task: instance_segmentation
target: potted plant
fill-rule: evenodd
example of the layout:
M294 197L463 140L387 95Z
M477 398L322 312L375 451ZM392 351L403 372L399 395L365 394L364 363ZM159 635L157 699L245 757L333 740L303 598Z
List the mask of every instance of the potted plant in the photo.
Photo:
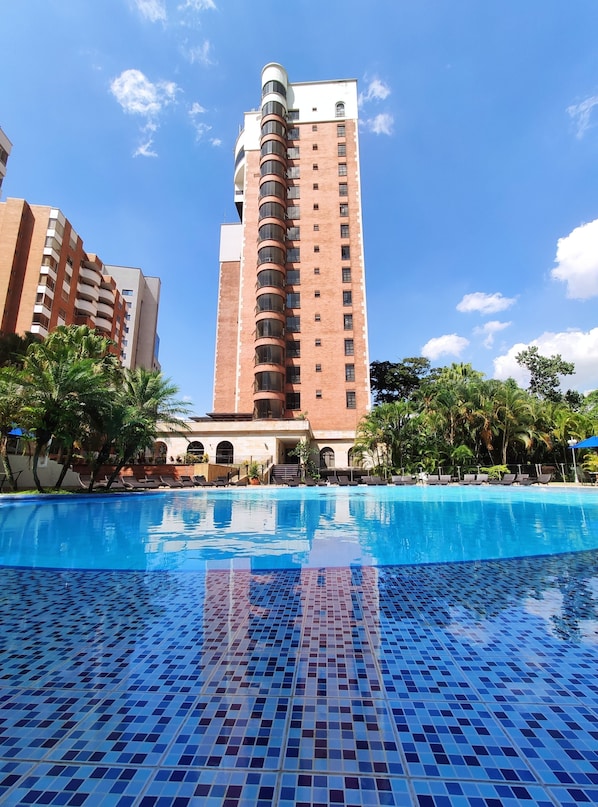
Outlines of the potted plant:
M248 469L248 475L251 485L260 485L260 465L254 461L249 464Z

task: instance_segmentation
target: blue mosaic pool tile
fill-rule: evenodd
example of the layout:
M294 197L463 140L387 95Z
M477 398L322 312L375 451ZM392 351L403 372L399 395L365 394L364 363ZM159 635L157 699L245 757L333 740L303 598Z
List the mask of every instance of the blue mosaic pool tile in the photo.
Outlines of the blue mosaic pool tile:
M345 699L335 698L297 698L293 700L285 759L285 768L306 771L325 771L332 770L349 774L375 774L380 776L403 775L405 770L394 730L392 718L385 703L381 700L349 698Z
M381 807L385 805L400 807L411 804L408 780L393 777L373 775L367 776L344 775L320 773L302 773L298 774L282 773L279 796L276 804L280 807L330 807L337 805L344 807Z
M555 807L547 790L536 785L506 784L498 784L487 782L424 780L415 779L410 782L415 795L413 804L419 807Z
M255 770L279 770L284 746L290 706L288 698L239 698L214 696L199 699L189 711L187 719L171 745L163 761L164 765L196 769L201 767L216 768L245 768Z
M422 701L391 701L392 713L400 740L400 746L405 757L407 771L411 776L447 779L486 779L497 782L532 783L535 779L516 746L502 730L498 721L494 718L485 705L476 703L459 704L451 703L440 704Z
M163 767L151 773L146 784L143 797L138 803L140 807L194 807L199 804L203 807L271 807L276 803L276 795L278 791L278 774L266 771L238 771L207 769L197 770Z
M193 704L193 699L179 694L167 692L163 694L145 693L118 693L100 700L92 713L82 718L76 728L52 747L47 754L48 759L82 763L146 766L159 764L169 744L175 737Z
M40 763L27 775L23 777L5 797L4 805L67 805L73 807L80 805L110 807L120 807L140 803L139 794L143 791L148 775L148 770L115 766L92 766L69 764Z

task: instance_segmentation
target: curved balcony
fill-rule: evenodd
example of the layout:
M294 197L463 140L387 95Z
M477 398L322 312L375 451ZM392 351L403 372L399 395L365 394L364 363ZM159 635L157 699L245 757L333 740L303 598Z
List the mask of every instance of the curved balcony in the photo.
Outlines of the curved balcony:
M76 313L80 313L87 316L95 318L96 310L96 305L92 302L86 299L82 298L78 295L75 301L75 305Z
M98 301L99 301L114 308L115 299L116 295L114 290L104 285L101 285L98 291Z
M97 317L103 317L111 322L113 317L113 306L104 303L98 300L96 311L97 311Z
M284 415L284 401L277 399L267 398L265 399L258 399L254 401L253 419L259 420L282 419Z
M101 284L103 276L99 268L94 264L88 261L83 261L79 270L79 278L84 280L91 284L99 286Z
M103 331L110 336L112 332L112 320L99 314L99 311L98 314L95 318L95 328Z
M90 285L83 283L79 282L77 286L77 297L83 299L93 301L93 303L97 303L99 296L99 290L97 286Z

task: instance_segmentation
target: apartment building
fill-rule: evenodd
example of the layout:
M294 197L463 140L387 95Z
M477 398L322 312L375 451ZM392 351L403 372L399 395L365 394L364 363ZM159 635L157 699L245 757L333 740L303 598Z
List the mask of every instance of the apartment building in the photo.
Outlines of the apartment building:
M12 144L2 129L0 127L0 197L2 193L2 185L6 174L7 166L7 162L11 152Z
M125 291L132 293L132 289L145 288L145 282L152 291L141 297L149 316L136 315L130 326L128 299L121 289L118 278L113 276L97 255L85 251L82 240L69 221L59 209L48 206L32 205L22 199L8 199L0 204L0 333L22 333L28 331L44 337L58 325L88 325L115 342L114 351L124 360L129 340L135 345L141 339L142 344L151 343L151 350L135 352L125 365L129 367L141 366L154 368L159 280L146 278L139 269L130 269Z
M123 366L129 368L142 367L159 371L161 369L159 361L159 342L157 328L161 283L158 277L146 277L139 268L111 265L107 265L104 270L114 279L125 302L124 330L121 346L121 359Z
M264 420L308 419L316 444L338 440L345 448L352 443L358 422L370 407L369 365L359 158L357 83L353 80L291 83L283 66L271 63L262 70L261 108L244 114L244 125L236 141L234 167L234 200L240 223L222 225L213 408L212 417Z

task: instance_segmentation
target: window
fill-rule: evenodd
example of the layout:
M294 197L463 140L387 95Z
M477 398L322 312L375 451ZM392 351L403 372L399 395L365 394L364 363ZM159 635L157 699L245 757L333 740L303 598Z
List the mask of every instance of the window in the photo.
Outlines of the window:
M291 226L287 228L287 240L300 240L300 228L297 226Z
M347 183L339 183L339 196L344 197L344 196L348 196L348 187Z
M318 127L317 124L313 124L312 126L312 130L313 132L318 131Z
M289 109L286 116L288 121L295 121L299 119L299 110L297 109Z
M318 203L314 203L313 206L313 210L319 210L319 205Z
M287 188L287 199L300 199L300 187L297 185L292 185Z
M312 150L316 151L317 149L318 151L318 144L316 143L315 142L312 146Z
M337 156L341 157L345 157L346 155L346 144L344 143L338 143L337 146Z
M335 468L335 457L333 449L329 447L324 447L320 452L320 468Z
M322 390L318 389L316 389L315 394L316 399L320 399L323 397L322 392Z
M286 281L287 285L300 285L300 270L296 269L288 269L286 273Z
M287 249L287 254L286 258L287 262L296 262L300 261L300 249L297 247L291 247Z
M321 372L322 370L321 364L316 364L315 367L315 372Z
M351 314L345 314L343 317L344 330L353 330L353 315Z
M132 296L134 292L130 289L123 289L121 293L124 296Z
M345 290L342 292L343 298L343 306L351 306L352 304L352 291L350 290Z
M292 146L288 148L287 153L287 157L290 159L298 159L300 155L300 151L298 146Z
M314 297L316 298L320 298L321 294L319 290L315 290L314 293Z
M216 452L216 458L215 460L216 464L232 464L234 459L234 450L232 444L228 441L222 441L217 445Z
M319 322L321 321L321 315L318 313L317 312L314 316L314 321Z
M352 339L345 339L344 342L344 353L346 356L350 356L354 355L354 340Z
M316 347L320 347L322 343L321 344L321 339L317 338L316 338L314 343Z
M339 207L339 213L341 217L347 217L349 214L349 207L347 203L341 203Z
M314 275L319 275L320 273L320 268L318 267L314 267Z
M286 217L289 219L300 219L300 206L288 206L286 212Z
M355 381L355 364L345 364L345 380L349 382Z
M342 270L342 282L345 283L350 283L351 281L351 268L349 267L343 267Z
M287 358L300 358L300 344L301 344L299 340L290 340L286 342L286 352Z
M286 392L286 409L289 410L296 411L301 409L301 396L299 392Z
M347 176L347 165L344 163L342 163L338 165L338 175L341 176Z
M345 124L337 124L337 137L345 137L346 135L346 131Z
M300 366L288 366L286 369L286 383L291 384L298 384L301 382L300 371Z
M344 245L342 246L341 247L341 260L349 260L350 258L350 246L348 245Z
M318 164L312 164L312 170L316 171L320 169L319 168Z
M313 230L315 231L319 231L319 224L314 224L313 226Z
M286 319L286 328L287 332L292 333L296 333L300 332L300 316L287 316Z
M340 237L343 238L349 238L349 225L347 224L341 224L340 227Z
M356 393L353 391L346 391L346 408L351 409L356 409Z
M345 115L345 104L342 102L337 102L335 106L335 117L344 117Z
M198 458L203 456L205 452L204 446L202 442L198 441L193 441L188 444L186 453ZM164 450L166 451L165 444L160 444L164 446ZM155 445L160 445L159 443Z
M286 174L287 178L292 179L296 179L300 178L300 170L299 166L292 166L287 169Z
M287 292L286 297L286 307L291 309L300 308L300 292Z
M314 251L315 253L319 253L320 251L320 246L318 245L314 245Z
M299 127L292 127L288 129L288 131L287 137L291 140L295 139L299 139L300 134L299 133Z
M312 189L315 190L319 190L319 185L318 183L314 183L312 186Z

